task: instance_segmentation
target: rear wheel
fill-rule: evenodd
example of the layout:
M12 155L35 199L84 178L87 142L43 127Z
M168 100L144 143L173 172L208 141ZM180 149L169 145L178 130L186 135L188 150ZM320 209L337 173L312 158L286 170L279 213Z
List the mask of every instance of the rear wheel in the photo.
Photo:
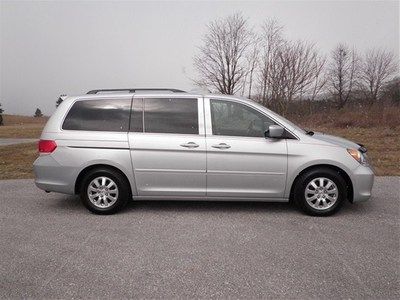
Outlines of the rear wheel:
M111 169L101 168L103 169L95 169L89 172L84 178L80 196L83 204L91 211L98 214L112 214L122 209L127 203L131 196L129 185L129 183L123 175L116 171Z
M316 168L301 175L296 182L296 185L294 189L294 197L296 202L304 212L310 215L321 216L325 216L330 215L339 210L344 201L346 193L346 184L339 172L328 168Z

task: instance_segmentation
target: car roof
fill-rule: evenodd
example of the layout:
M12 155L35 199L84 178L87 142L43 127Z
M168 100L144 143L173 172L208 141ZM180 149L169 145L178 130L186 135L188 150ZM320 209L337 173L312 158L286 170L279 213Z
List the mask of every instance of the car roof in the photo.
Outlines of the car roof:
M174 98L198 98L202 97L216 99L214 98L240 100L247 102L254 102L250 100L240 96L220 94L207 93L205 94L199 91L190 93L186 92L186 91L174 88L162 88L152 87L150 88L130 88L108 89L97 89L88 91L85 95L70 96L65 98L66 102L85 99L90 100L100 99L119 98L128 98L135 97L133 98L146 97L171 97L172 94Z
M135 97L133 98L148 97L159 97L163 98L167 97L180 98L211 98L216 99L214 98L225 99L235 99L245 101L249 101L249 99L240 96L220 94L211 94L189 93L157 92L145 92L139 91L134 93L120 93L122 92L114 93L88 94L72 96L67 96L64 100L78 100L82 99L89 100L103 99L116 98L128 98Z

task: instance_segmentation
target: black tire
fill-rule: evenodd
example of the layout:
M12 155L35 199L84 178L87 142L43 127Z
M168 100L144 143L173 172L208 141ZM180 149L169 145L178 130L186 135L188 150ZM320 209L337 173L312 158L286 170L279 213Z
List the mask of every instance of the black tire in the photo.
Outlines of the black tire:
M327 216L331 215L335 213L340 209L346 198L346 183L342 176L336 171L332 169L328 168L315 168L308 171L301 175L296 181L294 189L294 199L296 204L306 213L313 216ZM308 185L313 179L322 178L320 177L330 179L336 185L338 192L336 201L332 206L325 209L317 209L313 207L307 202L305 192Z
M82 187L80 193L80 197L83 204L87 209L94 213L99 214L112 214L117 212L124 208L131 197L130 185L127 179L119 172L115 170L106 168L97 168L88 172L83 179ZM111 206L107 207L99 207L90 201L88 193L88 188L90 183L95 179L102 176L106 177L114 181L118 189L118 193L117 200Z

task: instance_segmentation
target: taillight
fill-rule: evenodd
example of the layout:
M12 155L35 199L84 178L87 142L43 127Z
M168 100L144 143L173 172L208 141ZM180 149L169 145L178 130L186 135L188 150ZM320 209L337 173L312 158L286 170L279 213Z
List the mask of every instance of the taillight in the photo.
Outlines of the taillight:
M55 141L51 140L40 140L38 144L38 147L39 153L52 153L57 147L57 145Z

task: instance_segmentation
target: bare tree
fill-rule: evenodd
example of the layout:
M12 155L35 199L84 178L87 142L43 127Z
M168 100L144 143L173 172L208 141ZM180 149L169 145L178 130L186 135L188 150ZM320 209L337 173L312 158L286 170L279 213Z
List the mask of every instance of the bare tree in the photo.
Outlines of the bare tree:
M343 44L339 44L331 53L331 60L329 65L328 74L328 81L331 92L337 104L337 108L340 109L344 107L349 100L356 85L358 79L359 65L359 59L356 51L354 48L350 50L348 46Z
M367 51L364 59L362 64L361 73L360 79L363 86L367 92L367 96L371 104L374 104L378 99L382 91L383 86L391 79L396 72L397 68L394 57L393 53L382 49L373 49Z
M326 57L323 57L318 55L314 57L314 61L312 62L315 69L313 81L310 92L308 96L309 101L314 101L319 94L323 91L325 87L327 82L327 78L325 73Z
M248 26L247 20L240 14L235 14L224 19L215 21L208 25L208 31L203 39L203 45L199 48L200 52L194 59L194 66L200 77L194 82L201 87L211 87L224 94L234 94L239 91L244 83L244 79L247 73L246 53L249 48L252 41L252 33Z
M325 62L325 58L320 55L314 45L303 41L292 42L283 38L282 33L282 27L278 25L275 20L267 20L262 27L262 49L260 61L260 68L259 77L261 100L264 105L272 107L279 110L283 115L287 110L289 105L293 100L305 97L309 99L315 99L316 95L320 92L325 82L322 75Z
M261 102L266 106L270 104L271 95L272 91L268 90L271 84L271 80L272 70L276 69L276 64L278 60L279 51L285 42L282 36L283 27L279 25L275 19L267 19L264 23L261 28L260 42L261 48L260 59L259 78Z
M279 55L281 61L280 64L282 68L280 71L280 92L281 98L279 102L282 113L286 113L288 105L294 100L306 97L311 97L315 98L316 94L321 90L321 74L326 60L320 56L314 45L303 41L299 41L297 42L290 42L286 43Z
M253 39L253 40L250 46L250 48L246 55L247 69L247 70L242 88L242 96L244 96L247 88L248 95L248 98L251 98L252 96L254 77L256 70L258 66L258 62L260 50L259 51L260 39L255 35L254 34ZM248 88L246 85L248 82Z
M391 80L385 84L382 90L382 98L390 102L395 105L400 105L400 77L395 77L395 78Z

